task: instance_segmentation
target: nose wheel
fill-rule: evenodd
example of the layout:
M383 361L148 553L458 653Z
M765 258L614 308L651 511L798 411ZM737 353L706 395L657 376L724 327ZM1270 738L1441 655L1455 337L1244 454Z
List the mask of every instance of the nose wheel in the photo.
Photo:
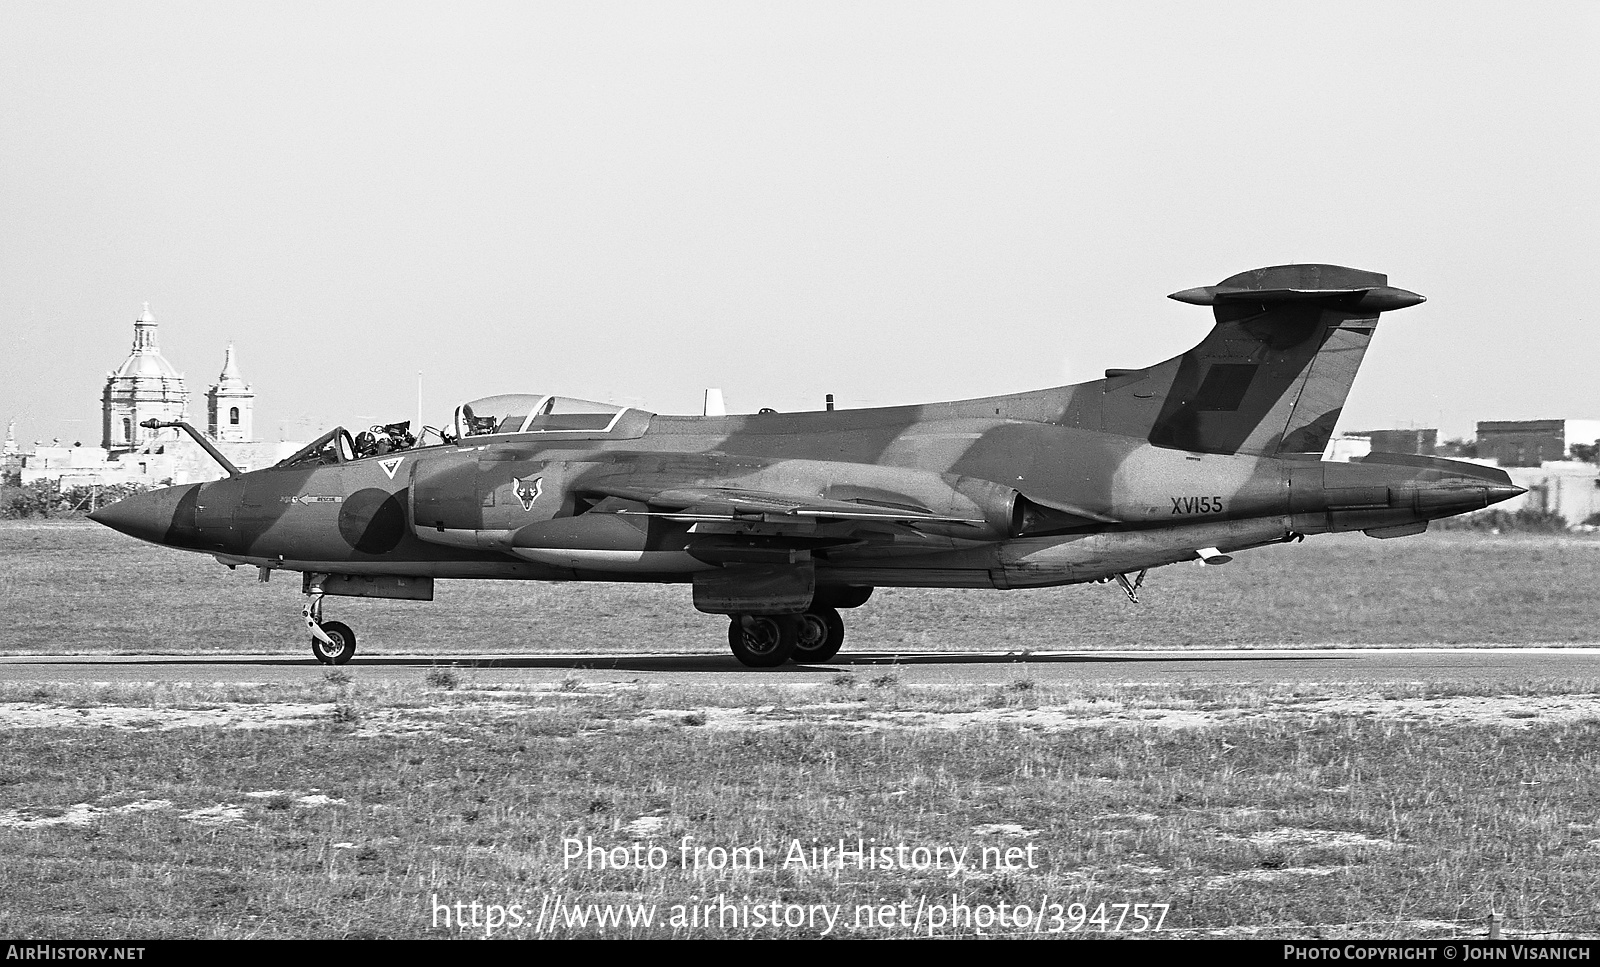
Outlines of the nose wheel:
M324 594L321 583L322 575L312 575L308 577L306 593L308 598L303 610L303 618L311 634L311 646L314 657L322 664L342 665L351 661L356 649L356 636L349 626L337 621L324 621L322 611Z
M321 625L321 630L329 640L325 642L315 637L311 640L312 652L319 662L325 664L340 665L348 663L355 653L355 635L347 625L337 621L329 621Z

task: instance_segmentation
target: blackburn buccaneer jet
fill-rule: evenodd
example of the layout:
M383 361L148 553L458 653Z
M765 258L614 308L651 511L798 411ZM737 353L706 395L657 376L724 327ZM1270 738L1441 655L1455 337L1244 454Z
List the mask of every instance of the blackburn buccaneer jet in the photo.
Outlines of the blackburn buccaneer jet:
M1503 471L1463 462L1377 453L1350 463L1321 460L1381 313L1419 304L1423 296L1387 285L1384 274L1311 264L1263 268L1171 296L1212 310L1216 324L1196 349L1146 368L1110 370L1093 382L990 398L887 408L725 416L672 416L541 393L492 396L459 406L452 426L415 442L402 424L353 437L339 427L273 467L242 474L213 450L228 477L133 496L91 515L103 524L147 541L211 555L224 564L303 572L304 614L317 659L338 665L352 658L356 639L346 624L322 619L325 595L431 600L438 578L690 583L695 608L728 617L728 642L740 662L755 667L830 660L845 640L840 610L862 606L876 587L1026 588L1115 581L1133 601L1148 569L1188 560L1221 565L1241 550L1355 529L1379 539L1419 534L1435 519L1483 508L1521 493Z

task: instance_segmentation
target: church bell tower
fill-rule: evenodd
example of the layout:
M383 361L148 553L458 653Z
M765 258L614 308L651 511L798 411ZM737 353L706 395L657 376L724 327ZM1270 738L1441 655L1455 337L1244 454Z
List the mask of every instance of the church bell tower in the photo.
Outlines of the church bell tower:
M217 382L207 391L208 433L214 439L225 442L253 442L253 405L255 394L239 373L235 359L233 344L227 346L224 366Z

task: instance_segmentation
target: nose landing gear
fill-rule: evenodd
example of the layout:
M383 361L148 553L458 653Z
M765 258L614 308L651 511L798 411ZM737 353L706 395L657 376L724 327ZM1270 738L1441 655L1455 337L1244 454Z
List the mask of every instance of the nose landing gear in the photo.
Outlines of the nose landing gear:
M348 663L355 654L356 639L353 631L341 621L323 621L322 608L324 595L323 582L328 576L324 574L309 574L306 585L307 602L303 609L303 618L311 634L311 646L314 657L321 663L339 665Z

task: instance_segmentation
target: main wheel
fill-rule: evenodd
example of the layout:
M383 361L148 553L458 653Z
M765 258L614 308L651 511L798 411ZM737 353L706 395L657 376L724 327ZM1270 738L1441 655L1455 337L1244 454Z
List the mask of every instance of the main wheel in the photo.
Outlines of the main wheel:
M325 664L341 665L349 662L356 651L356 638L352 630L345 624L334 620L321 624L322 631L332 640L332 644L326 643L313 636L311 644L313 653L318 661Z
M790 660L799 663L819 663L828 661L836 655L842 646L845 634L844 622L838 611L831 607L813 605L808 611L798 616L800 620L798 639Z
M800 626L798 616L786 615L779 616L763 615L748 616L732 615L729 628L729 643L735 657L747 667L767 668L780 666L789 659L795 648Z

